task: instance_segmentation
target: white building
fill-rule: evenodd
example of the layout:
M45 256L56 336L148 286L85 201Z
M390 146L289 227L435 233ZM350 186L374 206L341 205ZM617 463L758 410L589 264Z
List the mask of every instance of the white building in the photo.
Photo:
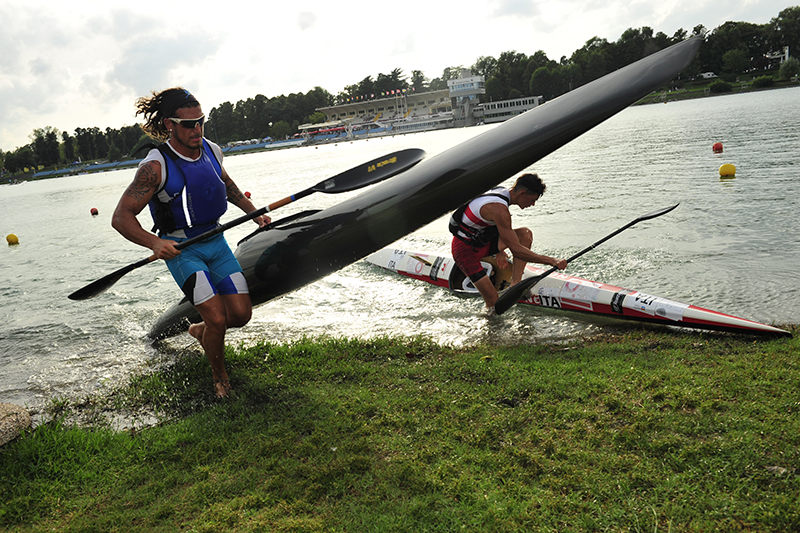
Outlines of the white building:
M479 107L480 101L480 95L485 94L485 78L482 76L474 76L469 69L462 70L459 78L447 81L453 113L454 122L456 126L471 126L477 123L475 110Z
M542 96L532 96L508 100L486 103L481 106L484 122L489 123L502 122L536 107L541 103Z

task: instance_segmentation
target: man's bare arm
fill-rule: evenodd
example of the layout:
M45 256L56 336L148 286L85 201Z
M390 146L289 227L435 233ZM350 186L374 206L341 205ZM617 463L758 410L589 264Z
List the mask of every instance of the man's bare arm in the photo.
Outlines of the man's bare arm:
M143 229L136 216L145 208L157 191L161 181L161 164L157 161L150 161L138 169L133 181L127 188L118 202L112 217L112 227L130 241L152 250L159 259L170 259L180 252L174 249L174 242L160 239L157 235Z
M509 210L505 205L497 203L491 203L482 207L481 211L481 215L485 218L495 223L499 233L500 239L508 248L514 258L518 258L524 261L554 266L560 269L566 268L566 262L562 259L555 258L533 252L528 248L520 243L519 239L511 224L511 216Z

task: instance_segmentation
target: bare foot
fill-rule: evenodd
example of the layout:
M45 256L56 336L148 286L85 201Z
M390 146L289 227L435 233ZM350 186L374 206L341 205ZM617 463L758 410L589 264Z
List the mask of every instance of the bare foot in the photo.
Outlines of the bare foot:
M228 396L231 392L231 388L229 380L225 379L224 380L220 380L214 379L215 394L217 398L224 398Z
M203 334L205 329L205 325L201 322L202 323L193 324L189 326L188 332L190 335L197 339L201 346L205 349L203 342Z

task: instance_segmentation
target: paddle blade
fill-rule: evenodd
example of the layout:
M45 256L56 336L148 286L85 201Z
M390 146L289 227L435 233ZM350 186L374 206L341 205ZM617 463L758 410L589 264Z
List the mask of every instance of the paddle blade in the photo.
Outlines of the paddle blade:
M128 265L112 273L105 276L74 292L67 297L72 300L84 300L92 298L104 292L125 275L135 269L150 263L156 258L152 256L135 263Z
M410 168L422 160L425 156L424 150L411 148L395 152L360 165L327 179L310 189L315 192L332 193L345 192L361 188L384 180L394 176Z
M639 217L636 222L647 220L658 217L670 212L676 208L681 204L679 203L672 206L661 209Z
M547 273L537 276L524 279L520 282L508 288L498 299L495 304L495 312L497 315L501 315L521 299L527 290L528 290L555 269L547 272Z

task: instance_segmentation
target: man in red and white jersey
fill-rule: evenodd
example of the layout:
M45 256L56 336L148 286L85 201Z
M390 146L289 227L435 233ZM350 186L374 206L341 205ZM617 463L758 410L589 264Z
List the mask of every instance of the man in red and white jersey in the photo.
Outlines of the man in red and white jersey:
M516 205L523 209L534 205L547 188L537 174L522 174L510 189L496 188L476 198L455 212L450 220L450 231L454 235L451 247L455 263L469 278L483 297L487 307L491 313L499 296L495 286L487 276L480 262L482 258L495 255L499 270L509 266L505 250L509 250L514 258L511 285L519 283L527 263L532 262L553 266L563 270L567 265L566 260L531 252L533 237L532 231L525 227L514 229L511 224L510 205Z

